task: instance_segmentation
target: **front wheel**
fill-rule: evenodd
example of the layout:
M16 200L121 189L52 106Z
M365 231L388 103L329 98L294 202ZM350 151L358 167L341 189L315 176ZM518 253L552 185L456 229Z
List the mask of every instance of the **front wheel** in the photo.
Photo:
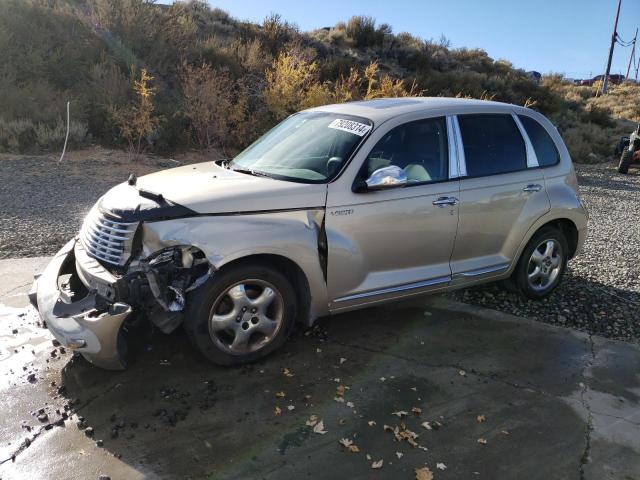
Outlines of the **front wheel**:
M512 275L510 282L516 290L525 296L532 299L538 299L548 296L559 284L566 268L568 257L568 243L563 233L556 228L546 227L535 234L531 239L524 250Z
M296 315L296 296L290 281L281 273L268 264L245 264L218 272L189 298L184 325L191 342L203 355L216 364L228 366L249 363L267 355L283 345L292 331Z

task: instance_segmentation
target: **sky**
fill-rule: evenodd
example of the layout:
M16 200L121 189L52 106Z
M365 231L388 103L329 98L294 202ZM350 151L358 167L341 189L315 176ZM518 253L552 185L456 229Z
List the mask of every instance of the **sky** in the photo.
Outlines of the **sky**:
M288 0L208 0L210 5L225 10L238 19L260 22L271 13L279 13L285 19L296 24L303 31L334 25L354 15L370 15L380 23L390 24L395 33L406 31L423 38L438 40L442 33L450 40L452 47L483 48L493 59L505 59L511 61L515 67L543 72L560 72L571 78L588 78L604 72L606 64L617 4L617 0L435 0L326 0L318 1ZM618 32L624 41L630 41L640 23L640 0L622 0ZM631 50L617 45L614 54L611 73L625 73ZM161 0L163 4L172 0Z

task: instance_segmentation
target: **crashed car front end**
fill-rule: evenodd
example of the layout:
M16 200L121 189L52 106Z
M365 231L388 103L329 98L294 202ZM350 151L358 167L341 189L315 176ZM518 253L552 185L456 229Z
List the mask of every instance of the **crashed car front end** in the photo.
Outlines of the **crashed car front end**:
M106 369L124 369L127 365L127 348L126 333L128 328L144 318L150 319L157 328L166 333L171 332L181 324L186 294L206 281L212 273L212 268L202 252L193 246L174 245L151 252L144 248L142 223L145 219L160 220L183 214L184 207L170 205L160 197L155 203L157 208L140 209L139 204L134 212L106 210L100 200L86 217L79 235L67 243L54 257L42 274L37 276L29 296L47 327L61 344L80 353L91 363Z

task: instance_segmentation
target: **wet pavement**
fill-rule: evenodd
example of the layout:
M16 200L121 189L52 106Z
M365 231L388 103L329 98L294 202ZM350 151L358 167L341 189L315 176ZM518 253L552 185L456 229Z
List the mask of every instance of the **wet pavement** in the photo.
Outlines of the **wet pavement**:
M454 302L439 296L326 318L310 332L298 331L283 350L254 365L238 368L220 368L207 363L192 351L182 330L168 336L157 333L145 338L137 358L126 372L101 371L54 345L25 299L32 272L46 263L46 259L0 260L0 479L92 479L106 474L112 479L163 478L259 479L343 478L415 479L415 469L428 467L435 479L640 479L640 351L638 347Z

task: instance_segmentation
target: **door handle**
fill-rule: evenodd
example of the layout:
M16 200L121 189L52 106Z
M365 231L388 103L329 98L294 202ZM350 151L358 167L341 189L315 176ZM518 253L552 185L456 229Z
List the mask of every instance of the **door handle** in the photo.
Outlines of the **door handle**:
M524 193L525 192L537 192L541 190L543 188L542 185L538 184L530 184L523 188Z
M432 204L441 208L442 208L448 205L455 205L458 203L458 199L455 197L439 197L438 199L433 201Z

